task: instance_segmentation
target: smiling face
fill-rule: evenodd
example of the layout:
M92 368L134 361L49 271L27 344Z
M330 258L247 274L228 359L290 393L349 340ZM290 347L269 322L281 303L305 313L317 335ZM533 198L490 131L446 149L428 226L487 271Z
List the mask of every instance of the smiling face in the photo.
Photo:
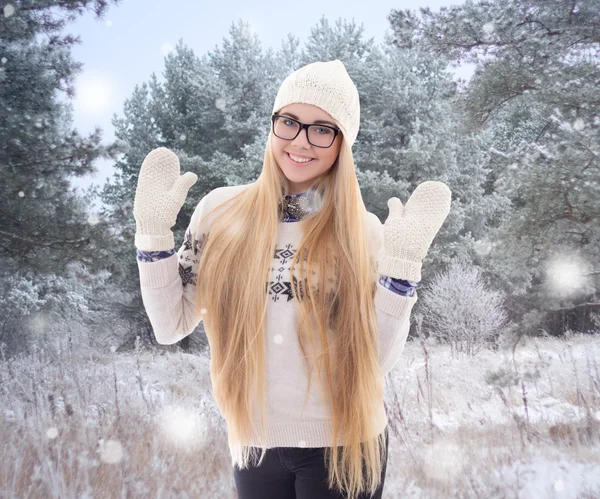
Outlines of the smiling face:
M343 138L340 132L330 148L315 147L308 142L306 130L302 130L300 134L293 140L286 140L272 135L272 150L277 163L288 180L290 188L290 194L296 194L307 191L318 177L322 175L332 167L339 154ZM328 113L317 107L309 104L295 103L282 108L277 114L287 116L305 124L322 124L337 127L333 119Z

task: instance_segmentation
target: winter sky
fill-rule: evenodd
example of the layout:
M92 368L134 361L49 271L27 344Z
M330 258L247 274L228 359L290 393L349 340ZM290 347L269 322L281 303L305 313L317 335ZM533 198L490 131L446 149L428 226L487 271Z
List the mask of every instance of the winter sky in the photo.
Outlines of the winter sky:
M114 130L110 120L114 113L121 116L124 100L130 96L136 84L148 82L153 71L161 82L164 58L180 39L199 56L220 44L227 35L231 24L241 19L248 22L265 47L280 48L282 40L290 33L298 37L302 45L320 18L324 15L332 24L338 17L364 25L366 36L381 42L389 24L386 18L392 9L414 9L427 6L437 12L440 7L461 4L462 0L359 0L313 0L268 2L264 0L234 0L226 2L200 2L192 0L123 0L119 6L111 6L103 20L96 20L91 12L79 17L76 22L67 26L66 32L80 36L82 43L73 47L74 59L83 63L83 69L76 80L76 96L74 102L74 126L83 134L91 133L96 125L103 130L103 142L110 143L114 138ZM98 161L96 165L99 171L95 176L72 180L73 186L86 187L93 183L103 185L112 172L109 162ZM452 71L459 77L469 80L473 68L463 67Z

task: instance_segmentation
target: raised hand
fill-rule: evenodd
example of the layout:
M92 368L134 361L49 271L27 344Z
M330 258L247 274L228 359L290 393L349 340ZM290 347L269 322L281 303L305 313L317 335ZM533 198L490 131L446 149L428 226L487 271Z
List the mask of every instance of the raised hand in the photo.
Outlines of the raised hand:
M451 200L451 191L445 183L438 181L425 181L417 186L404 207L399 198L394 197L388 200L389 215L384 224L384 248L380 257L378 270L380 274L396 278L417 282L421 280L421 270L422 262L435 236L441 227L450 210Z
M191 172L186 173L180 177L180 164L177 155L165 147L160 147L150 151L143 161L140 171L135 195L133 212L136 223L135 245L138 249L148 251L162 251L174 248L174 239L171 227L175 225L177 216L185 200L189 189L197 180L197 175Z

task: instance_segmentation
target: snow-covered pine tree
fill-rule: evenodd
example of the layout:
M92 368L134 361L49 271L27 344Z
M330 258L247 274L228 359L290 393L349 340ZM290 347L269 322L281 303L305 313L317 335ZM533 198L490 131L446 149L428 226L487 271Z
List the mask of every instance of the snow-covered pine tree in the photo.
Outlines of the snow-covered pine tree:
M598 145L600 141L600 104L597 97L600 68L598 54L600 35L597 28L600 17L600 1L585 2L528 0L491 2L471 2L434 12L421 8L420 17L409 11L393 11L390 17L397 46L419 48L458 64L462 61L475 63L477 68L465 94L465 124L472 129L490 128L498 141L492 145L496 170L488 179L487 189L510 197L513 206L498 221L499 227L493 227L494 251L490 253L490 263L507 288L513 290L512 312L524 318L522 326L532 333L543 328L560 335L565 329L584 330L590 326L589 311L599 307L600 225L600 169Z
M71 57L71 47L81 39L61 33L65 25L88 11L93 11L99 19L108 8L110 2L103 0L38 0L34 2L16 0L4 5L0 33L0 144L0 195L2 202L0 209L0 293L2 297L2 319L0 323L0 341L9 344L9 353L27 348L29 338L26 316L43 308L57 310L73 302L74 298L58 291L51 283L66 279L67 268L72 261L79 261L94 269L99 268L98 247L107 233L105 224L96 220L90 222L86 201L70 186L69 177L86 175L96 170L92 163L99 157L113 158L118 151L116 147L101 145L101 133L99 129L85 138L72 128L72 106L68 100L74 96L74 79L83 66Z
M0 256L3 260L2 270L11 273L25 267L33 273L58 272L72 259L85 258L92 236L92 228L87 222L88 214L80 197L70 187L69 177L86 175L94 171L93 161L100 157L112 157L113 149L102 146L100 129L85 138L71 127L72 105L57 98L61 94L69 98L74 95L73 82L82 65L71 58L71 48L80 39L60 33L64 26L86 10L94 10L100 17L109 5L107 1L71 1L42 0L34 2L11 2L11 15L4 14L0 30L0 78L2 85L0 96L0 131L2 147L0 151L0 195L3 201L0 213Z

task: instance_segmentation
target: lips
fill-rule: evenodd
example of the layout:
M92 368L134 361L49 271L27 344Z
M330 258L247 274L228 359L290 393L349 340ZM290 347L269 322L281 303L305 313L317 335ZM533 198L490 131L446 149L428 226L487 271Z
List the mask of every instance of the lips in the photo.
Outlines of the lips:
M304 162L298 162L293 159L292 158L289 153L286 152L286 154L291 163L297 166L304 166L310 164L314 161L314 159L313 157L310 161Z

